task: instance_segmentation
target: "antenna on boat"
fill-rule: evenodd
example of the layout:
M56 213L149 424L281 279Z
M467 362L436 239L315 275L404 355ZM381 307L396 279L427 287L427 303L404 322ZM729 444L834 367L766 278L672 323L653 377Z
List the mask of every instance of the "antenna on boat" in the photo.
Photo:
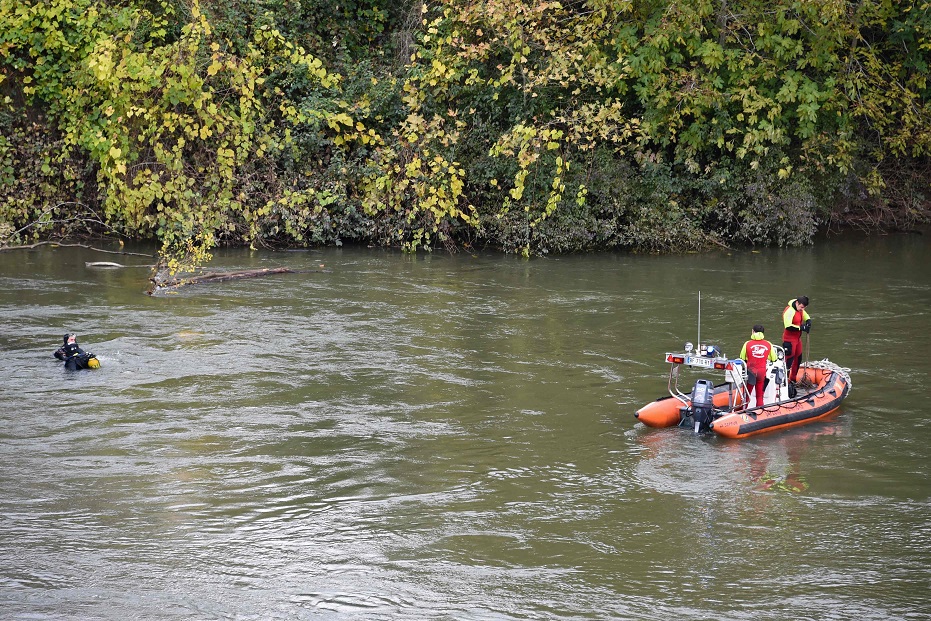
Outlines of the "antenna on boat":
M700 326L701 318L701 293L699 290L698 295L698 331L697 336L696 347L701 348L701 335L700 337L701 330Z

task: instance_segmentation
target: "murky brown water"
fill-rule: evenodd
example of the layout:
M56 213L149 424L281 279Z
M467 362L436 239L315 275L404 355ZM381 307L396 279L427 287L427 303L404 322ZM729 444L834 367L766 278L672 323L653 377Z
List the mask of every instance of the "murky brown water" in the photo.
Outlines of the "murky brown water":
M311 272L196 287L160 298L144 296L146 269L93 270L84 261L145 262L66 248L0 254L0 348L6 362L0 403L0 617L22 619L820 619L931 619L931 428L926 395L931 386L931 243L919 235L829 242L814 249L668 257L610 255L523 260L500 255L408 256L364 248L280 254L218 253L212 269L284 265ZM761 320L776 341L778 317L787 299L806 293L812 300L811 356L851 367L853 390L836 418L786 432L736 442L636 424L633 411L666 392L664 352L696 338L697 291L702 291L702 335L736 356L752 324ZM69 330L104 363L99 371L67 374L51 356Z

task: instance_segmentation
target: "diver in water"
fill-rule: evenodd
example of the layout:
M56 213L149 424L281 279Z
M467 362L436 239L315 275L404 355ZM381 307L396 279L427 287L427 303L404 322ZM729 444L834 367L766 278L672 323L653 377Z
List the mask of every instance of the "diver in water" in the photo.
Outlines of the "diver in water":
M77 344L75 334L69 333L63 336L64 345L54 352L54 357L65 362L65 368L69 370L75 370L87 368L99 368L99 363L94 354L86 352Z

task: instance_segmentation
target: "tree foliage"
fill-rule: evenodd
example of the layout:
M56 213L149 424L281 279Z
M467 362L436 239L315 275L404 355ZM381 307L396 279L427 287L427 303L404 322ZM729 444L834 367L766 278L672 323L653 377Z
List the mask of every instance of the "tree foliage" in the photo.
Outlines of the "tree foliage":
M74 225L127 237L157 239L172 270L203 262L216 244L338 244L347 239L422 249L483 242L524 254L619 247L652 250L695 248L711 244L809 244L820 223L848 221L905 226L928 219L931 93L927 78L931 47L931 2L756 0L518 0L450 0L399 5L378 0L240 0L201 6L197 0L0 0L0 128L0 244L13 244L44 236L74 233Z

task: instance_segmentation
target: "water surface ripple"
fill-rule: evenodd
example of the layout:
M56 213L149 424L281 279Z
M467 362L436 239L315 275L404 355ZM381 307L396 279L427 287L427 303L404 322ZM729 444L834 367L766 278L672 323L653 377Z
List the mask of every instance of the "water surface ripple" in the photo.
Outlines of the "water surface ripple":
M71 247L0 254L0 350L7 362L0 407L0 617L20 619L595 619L842 620L931 619L931 428L928 423L931 275L931 248L920 236L833 241L812 249L663 257L612 255L534 259L467 254L412 257L364 248L295 253L218 252L212 269L290 266L300 273L196 287L155 298L144 296L146 269L92 270L83 264L101 257ZM753 323L764 322L769 338L779 341L778 318L786 299L804 293L812 297L811 355L851 367L855 389L836 418L790 431L737 442L636 425L631 413L666 390L662 353L697 337L697 292L702 291L702 335L736 356ZM67 330L104 363L100 371L68 374L50 356Z

